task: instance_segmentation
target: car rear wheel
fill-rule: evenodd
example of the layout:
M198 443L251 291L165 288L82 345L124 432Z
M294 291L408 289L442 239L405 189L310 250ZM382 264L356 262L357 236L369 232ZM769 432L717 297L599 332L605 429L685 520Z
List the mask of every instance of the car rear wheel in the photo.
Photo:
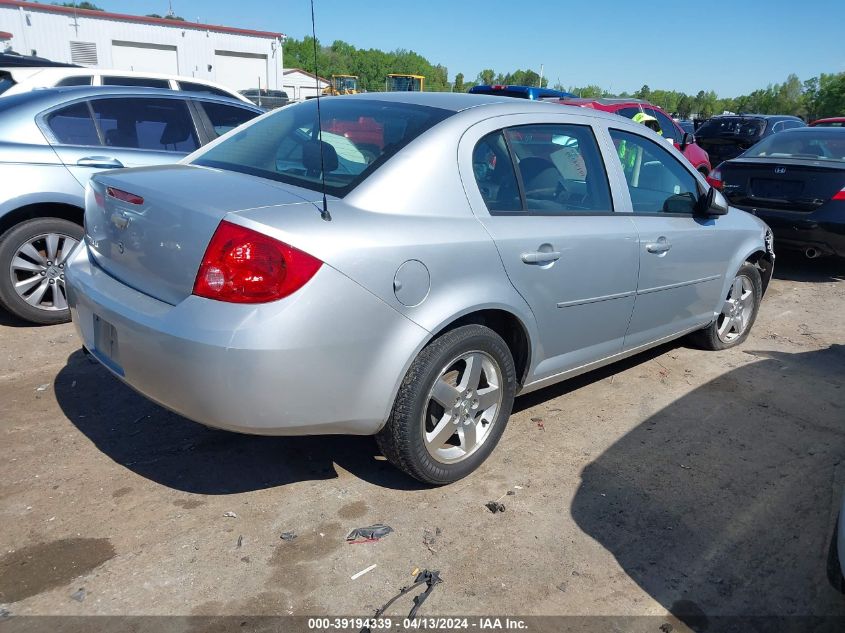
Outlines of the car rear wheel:
M754 264L746 262L737 273L730 287L726 298L722 305L718 317L707 327L693 334L692 339L702 348L712 350L722 350L738 345L747 338L756 318L762 298L762 283L759 271Z
M28 322L39 324L52 324L65 322L70 319L65 284L65 266L72 249L82 240L83 228L75 223L57 218L38 218L23 222L9 230L0 239L0 304L14 315Z
M488 457L500 439L512 409L516 385L514 362L510 351L504 340L489 328L479 325L467 325L452 330L437 338L422 350L409 369L401 385L388 421L376 437L379 447L390 462L411 476L426 483L442 485L453 482L471 473Z

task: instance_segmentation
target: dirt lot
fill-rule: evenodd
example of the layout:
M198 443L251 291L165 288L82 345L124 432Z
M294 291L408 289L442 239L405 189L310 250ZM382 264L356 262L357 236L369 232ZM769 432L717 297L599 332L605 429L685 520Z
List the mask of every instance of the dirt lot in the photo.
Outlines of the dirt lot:
M0 605L11 614L368 614L410 581L414 567L438 569L445 580L420 611L427 614L570 614L845 615L845 600L827 582L828 547L845 482L845 324L845 264L827 261L781 261L750 339L738 349L712 354L675 344L520 399L499 448L478 473L450 487L419 487L384 463L370 438L254 438L207 429L150 404L84 357L71 325L35 329L0 319ZM343 538L352 527L385 521L396 530L381 542L350 545ZM483 504L498 498L507 508L494 515ZM378 567L354 581L349 577L374 563ZM279 538L288 530L299 536L290 542ZM407 603L392 610L407 613Z

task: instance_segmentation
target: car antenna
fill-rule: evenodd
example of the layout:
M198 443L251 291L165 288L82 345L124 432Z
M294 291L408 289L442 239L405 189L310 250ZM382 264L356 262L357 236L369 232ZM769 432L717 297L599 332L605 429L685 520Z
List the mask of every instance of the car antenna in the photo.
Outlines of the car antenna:
M315 78L317 89L316 99L317 103L318 129L318 137L320 152L320 159L322 190L322 205L321 216L324 221L331 221L331 216L329 212L327 204L323 146L320 101L320 82L318 68L318 50L316 36L314 9L314 0L311 0L311 17L314 58Z

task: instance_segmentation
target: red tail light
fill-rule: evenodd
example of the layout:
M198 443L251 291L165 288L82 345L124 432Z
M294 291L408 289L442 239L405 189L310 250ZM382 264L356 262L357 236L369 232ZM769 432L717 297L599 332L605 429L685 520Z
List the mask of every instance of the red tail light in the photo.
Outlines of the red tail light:
M107 187L106 192L107 196L135 205L141 205L144 201L143 197L121 190L111 187Z
M227 222L221 221L206 250L195 281L193 295L232 303L262 303L278 300L295 292L311 279L321 266L321 261L289 245L247 228Z
M720 166L711 171L709 175L706 177L706 181L713 187L720 191L723 189L724 183L722 177Z
M833 196L832 200L843 201L845 201L845 187L842 188L842 189Z

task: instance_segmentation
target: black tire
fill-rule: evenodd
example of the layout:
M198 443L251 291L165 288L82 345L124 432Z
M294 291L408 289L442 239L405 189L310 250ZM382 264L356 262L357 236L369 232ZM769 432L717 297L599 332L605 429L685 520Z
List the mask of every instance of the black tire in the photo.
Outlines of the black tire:
M762 282L759 270L755 265L746 261L737 272L737 277L744 276L750 280L753 287L753 310L747 325L740 335L728 341L723 341L718 335L720 316L705 328L691 334L689 339L698 347L708 350L715 351L727 349L738 345L744 342L750 333L756 319L762 299Z
M11 268L12 261L18 251L24 244L40 235L55 234L73 239L78 242L82 240L84 231L81 226L67 220L56 218L37 218L22 222L5 232L0 238L0 305L12 314L25 321L36 324L55 324L70 321L70 309L52 309L40 308L29 304L14 290L17 278ZM49 292L59 292L59 288L52 288Z
M434 485L448 484L463 478L478 468L491 453L500 439L512 410L517 381L512 355L505 341L491 329L480 325L467 325L448 331L428 344L413 362L401 385L388 421L376 437L379 447L387 459L395 466L417 480ZM498 366L502 379L501 384L503 396L486 438L475 451L456 463L443 463L433 458L426 447L423 435L423 420L428 404L429 393L445 365L457 356L474 351L486 353Z

